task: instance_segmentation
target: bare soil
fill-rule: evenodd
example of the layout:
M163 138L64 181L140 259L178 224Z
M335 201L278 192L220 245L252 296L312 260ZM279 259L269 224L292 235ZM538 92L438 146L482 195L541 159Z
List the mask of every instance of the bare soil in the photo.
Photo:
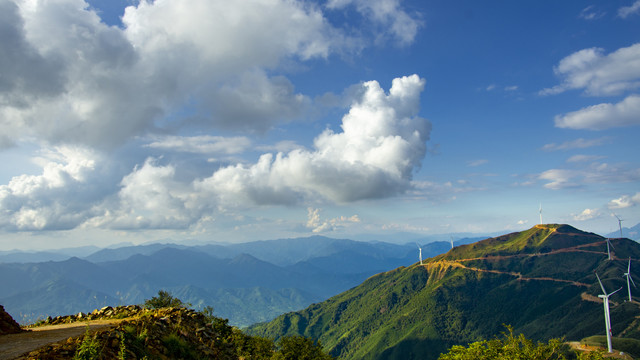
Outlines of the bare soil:
M121 319L116 320L98 320L77 322L66 324L43 326L29 329L29 331L16 334L11 334L0 336L0 360L6 360L19 359L24 354L49 344L63 342L70 338L80 336L86 332L88 327L90 332L114 326L123 320Z

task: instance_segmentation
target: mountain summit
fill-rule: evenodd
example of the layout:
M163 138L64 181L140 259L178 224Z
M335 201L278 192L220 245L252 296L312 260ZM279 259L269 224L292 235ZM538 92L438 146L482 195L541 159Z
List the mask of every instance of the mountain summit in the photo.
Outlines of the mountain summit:
M435 359L450 346L490 338L505 330L504 324L513 326L514 330L536 340L565 336L570 340L577 340L591 335L604 334L602 301L597 296L601 291L594 273L598 273L609 292L626 285L622 276L632 258L631 270L635 275L640 257L640 245L628 239L615 239L613 260L608 260L606 239L598 235L581 231L568 225L536 225L528 230L491 238L472 244L459 246L446 253L408 267L403 267L371 277L359 286L302 311L282 315L270 323L256 325L250 329L251 333L274 338L298 334L319 339L330 353L342 359ZM626 290L611 297L611 315L614 336L640 337L636 316L640 315L639 302L624 302Z

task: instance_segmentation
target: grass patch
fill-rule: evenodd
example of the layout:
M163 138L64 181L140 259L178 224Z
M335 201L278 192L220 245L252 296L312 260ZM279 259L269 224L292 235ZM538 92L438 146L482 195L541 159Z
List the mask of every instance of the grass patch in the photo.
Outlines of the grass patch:
M628 338L624 338L612 337L612 347L616 350L624 352L630 355L636 359L640 354L640 340ZM600 346L606 348L607 344L606 336L602 335L597 335L585 338L581 340L581 344L592 346Z

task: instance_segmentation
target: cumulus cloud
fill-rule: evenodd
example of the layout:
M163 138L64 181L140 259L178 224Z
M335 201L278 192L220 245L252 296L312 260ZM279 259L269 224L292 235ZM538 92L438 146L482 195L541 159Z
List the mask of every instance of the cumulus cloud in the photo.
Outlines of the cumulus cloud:
M122 179L117 197L117 201L114 205L107 201L102 206L104 213L91 219L88 224L95 226L119 229L158 228L186 228L202 216L201 207L202 203L195 200L195 195L190 186L175 179L175 167L171 165L162 166L157 164L156 159L148 158L142 166L136 168Z
M13 177L7 185L0 186L0 227L12 230L49 230L70 229L76 227L95 214L93 207L100 203L105 191L109 191L98 168L101 157L96 153L88 149L73 147L58 147L44 153L34 161L43 168L41 175L22 175Z
M614 209L620 209L635 206L640 203L640 191L634 195L624 195L616 199L611 200L608 204L608 208L613 210Z
M571 181L578 175L575 171L571 170L561 169L552 169L545 171L539 175L539 179L550 181L543 186L550 189L557 190L567 188L578 187L579 185L575 181Z
M242 130L246 132L264 132L275 124L283 123L293 119L299 118L310 104L311 100L306 96L294 92L294 87L289 80L281 76L270 78L262 71L254 70L245 73L230 83L226 83L206 94L206 101L204 106L211 115L218 120L217 124L222 128Z
M590 220L596 218L600 216L600 212L596 209L591 209L587 208L579 214L573 214L572 216L574 221L585 221Z
M640 13L640 0L636 0L633 4L629 6L625 6L618 9L618 16L622 18L626 18L629 16Z
M329 231L334 231L337 229L345 227L352 223L359 223L360 221L358 215L353 215L349 217L341 216L331 219L321 219L320 213L321 209L315 209L311 207L307 209L308 213L308 220L306 226L307 228L312 229L312 232L317 233Z
M627 91L636 89L640 87L640 42L605 55L602 48L591 48L578 51L562 59L554 69L555 74L563 80L561 84L541 91L540 95L549 95L556 94L573 89L583 89L587 95L602 96L617 95Z
M241 164L220 169L210 177L199 182L196 187L204 191L210 191L232 202L236 202L240 199L258 204L281 203L292 203L305 196L317 196L337 202L344 202L392 196L409 189L413 171L420 165L425 153L431 127L430 122L416 115L419 109L419 96L426 82L415 75L394 79L388 96L376 81L370 81L363 84L363 92L361 98L353 104L349 112L342 120L342 133L327 129L314 140L314 150L297 149L288 153L264 154L256 164L248 166Z
M355 6L356 10L379 27L382 27L394 40L402 45L406 45L413 42L418 30L422 25L416 14L409 14L401 8L398 0L329 0L327 4L327 8L332 9L343 9L348 6ZM376 35L381 38L381 33Z
M100 207L104 212L88 221L86 225L120 229L143 228L184 228L196 223L204 216L259 205L292 205L300 203L304 199L330 201L341 203L396 195L410 188L413 171L419 166L426 152L426 142L429 137L430 123L417 115L419 108L419 97L426 82L415 75L395 79L387 95L375 80L362 84L363 92L342 120L342 132L337 132L327 129L315 138L313 151L297 147L287 153L263 153L255 164L237 164L220 168L208 177L185 181L177 178L175 165L160 165L158 159L150 159L123 178L116 196L106 199ZM319 210L312 210L307 226L318 232L341 227L360 220L357 216L320 220ZM221 141L225 139L197 138L194 149L187 145L185 139L170 137L159 139L155 147L171 147L188 151L202 151L200 142Z
M640 95L630 95L620 102L615 104L608 103L604 103L587 107L579 110L555 117L555 126L562 128L600 130L616 127L620 127L640 125Z
M353 41L341 30L329 24L318 7L302 1L239 2L192 0L141 2L126 9L122 19L123 28L105 25L84 0L63 0L52 2L17 0L0 3L0 71L4 74L0 82L0 124L3 129L2 146L12 146L12 139L34 137L54 143L79 144L97 147L113 147L124 143L133 137L162 128L176 129L183 122L198 119L200 124L227 129L265 131L277 123L298 118L309 102L306 97L295 92L291 83L283 76L267 76L265 71L277 68L283 61L325 58L334 52L347 51ZM176 116L189 109L191 117Z

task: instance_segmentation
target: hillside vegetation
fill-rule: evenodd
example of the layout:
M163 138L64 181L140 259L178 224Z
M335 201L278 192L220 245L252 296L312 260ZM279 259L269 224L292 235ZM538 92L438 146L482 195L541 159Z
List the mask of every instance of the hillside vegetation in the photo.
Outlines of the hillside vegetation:
M0 301L19 323L26 324L47 317L89 311L106 306L137 304L154 295L158 289L166 289L198 309L213 305L219 314L237 326L247 326L257 322L270 320L285 312L302 309L312 303L321 301L357 285L372 275L414 262L417 258L418 250L415 244L401 245L332 239L317 236L308 238L274 240L224 246L214 244L188 247L171 244L155 244L101 250L83 259L75 257L66 260L31 263L0 263ZM446 243L433 243L423 247L424 257L442 253L451 246Z
M636 274L640 252L640 245L628 239L614 239L615 260L608 262L605 239L597 235L580 231L568 225L543 225L528 230L457 247L446 253L408 267L403 267L371 277L359 286L301 311L285 314L268 323L260 324L249 329L251 334L277 339L283 336L300 335L319 339L331 355L344 359L435 359L453 345L462 345L491 338L502 331L505 324L513 326L514 331L538 341L564 337L569 340L578 340L591 335L604 334L602 302L597 296L601 291L594 274L596 270L609 292L626 285L622 275L626 270L628 258L633 258L632 274ZM614 336L640 339L639 321L640 309L637 302L624 302L625 294L620 292L611 297L611 314Z
M166 292L161 291L158 296L146 301L145 306L108 307L85 314L58 317L40 322L37 326L83 321L113 319L123 319L113 327L90 332L88 326L85 335L42 347L23 356L22 358L47 360L52 359L218 359L251 359L274 360L294 359L327 360L332 358L323 352L321 346L309 339L298 336L282 338L276 343L264 338L246 335L236 328L228 325L228 320L212 316L212 308L199 312L185 307L183 302Z

